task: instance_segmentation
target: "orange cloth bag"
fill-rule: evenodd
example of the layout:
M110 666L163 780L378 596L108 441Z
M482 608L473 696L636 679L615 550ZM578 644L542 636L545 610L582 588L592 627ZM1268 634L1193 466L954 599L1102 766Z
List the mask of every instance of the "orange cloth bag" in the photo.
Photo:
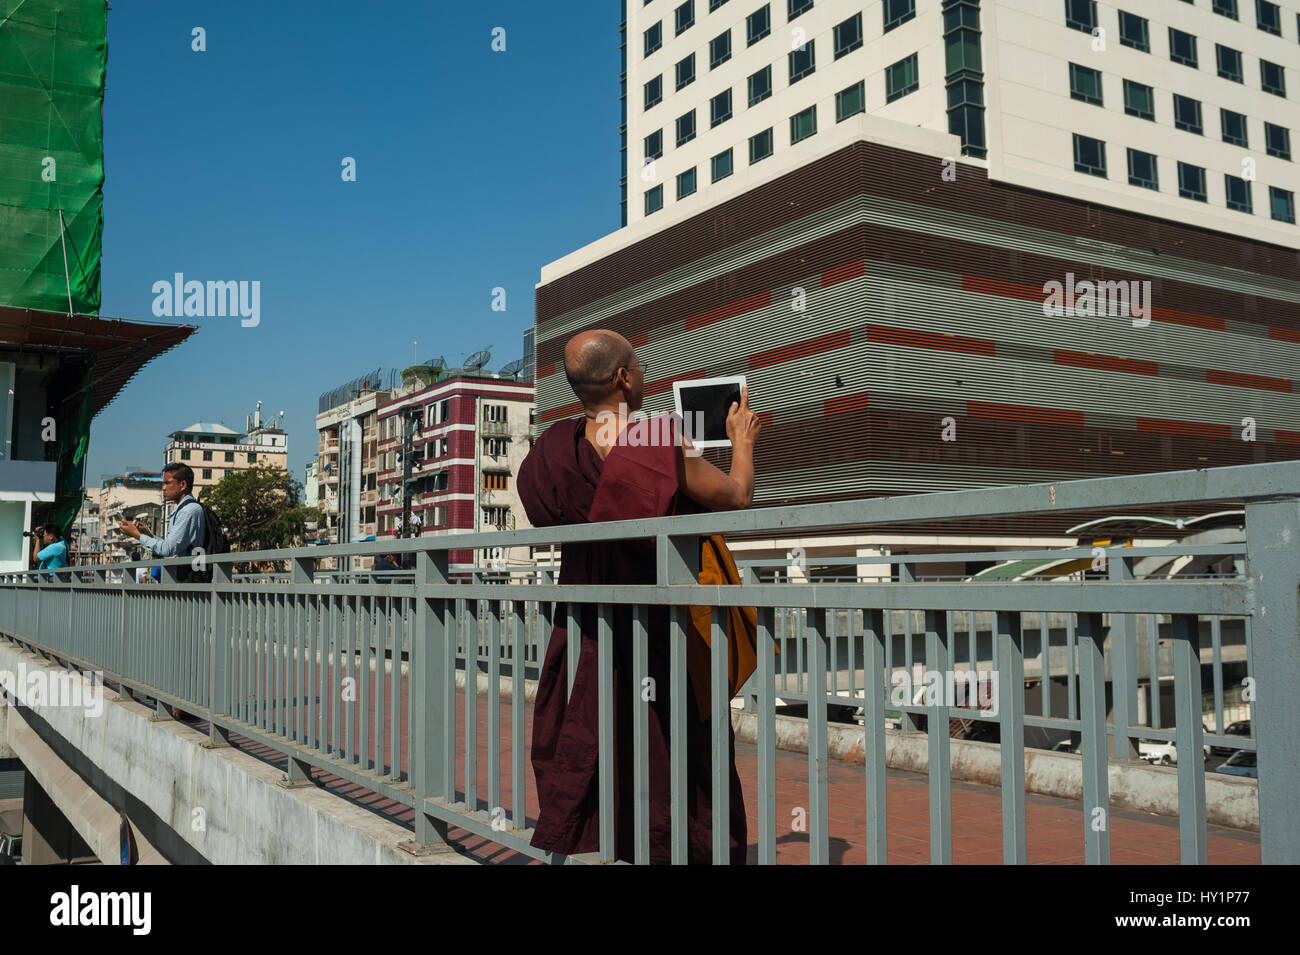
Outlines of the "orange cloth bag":
M699 718L706 721L711 715L710 663L711 659L712 607L692 605L689 609L687 646L687 670L697 701ZM728 675L729 701L734 696L757 668L757 615L754 607L730 607L727 617L728 635ZM701 537L699 583L703 585L740 585L740 573L722 536L714 534Z

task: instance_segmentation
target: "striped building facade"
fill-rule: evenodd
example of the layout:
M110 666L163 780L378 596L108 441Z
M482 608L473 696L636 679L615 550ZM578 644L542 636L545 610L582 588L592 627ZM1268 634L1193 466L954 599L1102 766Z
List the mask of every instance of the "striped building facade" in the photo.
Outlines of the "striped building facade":
M865 135L698 213L544 275L536 293L537 429L580 412L561 367L564 343L580 330L607 326L630 338L647 368L645 411L670 410L674 380L740 374L748 375L751 405L765 424L756 451L756 507L1300 458L1300 251L989 179L987 166ZM1149 322L1128 314L1048 315L1044 305L1052 283L1150 282ZM995 534L1059 534L1075 520L1065 517L1026 524L992 520L967 529ZM729 451L708 453L725 471Z

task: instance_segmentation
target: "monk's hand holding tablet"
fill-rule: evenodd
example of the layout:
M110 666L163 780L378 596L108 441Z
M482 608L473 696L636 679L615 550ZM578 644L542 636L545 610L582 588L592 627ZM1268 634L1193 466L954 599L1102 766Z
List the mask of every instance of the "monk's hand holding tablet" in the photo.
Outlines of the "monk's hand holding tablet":
M752 450L761 426L758 416L748 408L747 395L747 383L741 386L741 397L739 402L732 402L729 409L726 426L728 436L734 448L741 444L746 444Z

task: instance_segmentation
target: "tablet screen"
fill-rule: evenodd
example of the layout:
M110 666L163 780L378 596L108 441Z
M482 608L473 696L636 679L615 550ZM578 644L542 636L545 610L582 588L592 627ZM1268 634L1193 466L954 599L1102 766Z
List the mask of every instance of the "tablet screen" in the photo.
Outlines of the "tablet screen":
M688 437L694 442L699 440L728 442L726 423L730 405L734 402L739 402L741 395L740 384L733 382L693 385L682 382L680 388L681 412L685 421Z

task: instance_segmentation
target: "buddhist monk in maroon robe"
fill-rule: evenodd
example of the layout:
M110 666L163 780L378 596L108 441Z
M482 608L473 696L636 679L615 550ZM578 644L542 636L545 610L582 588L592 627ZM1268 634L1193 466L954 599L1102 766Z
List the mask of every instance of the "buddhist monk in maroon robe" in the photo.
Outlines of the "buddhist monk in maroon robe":
M753 446L761 426L743 394L730 410L726 426L734 451L729 475L690 451L676 415L629 421L629 415L641 409L645 371L628 340L609 330L591 330L575 336L565 347L565 375L584 408L584 416L556 422L545 431L520 467L517 487L531 523L537 527L651 517L750 507L753 495ZM670 758L670 693L687 692L687 777L688 857L691 864L712 862L712 807L711 720L700 720L692 685L669 686L669 607L652 605L648 612L648 670L654 699L632 685L632 607L613 605L615 771L614 775L615 851L618 859L633 860L633 706L648 707L650 862L663 865L671 861ZM532 758L540 806L532 846L568 855L599 850L597 631L596 607L580 607L581 642L572 694L567 694L568 651L566 606L558 603L534 704ZM655 541L647 539L563 545L559 584L654 584ZM742 792L734 761L734 737L729 723L726 771L729 778L729 857L732 865L746 862L747 831Z

